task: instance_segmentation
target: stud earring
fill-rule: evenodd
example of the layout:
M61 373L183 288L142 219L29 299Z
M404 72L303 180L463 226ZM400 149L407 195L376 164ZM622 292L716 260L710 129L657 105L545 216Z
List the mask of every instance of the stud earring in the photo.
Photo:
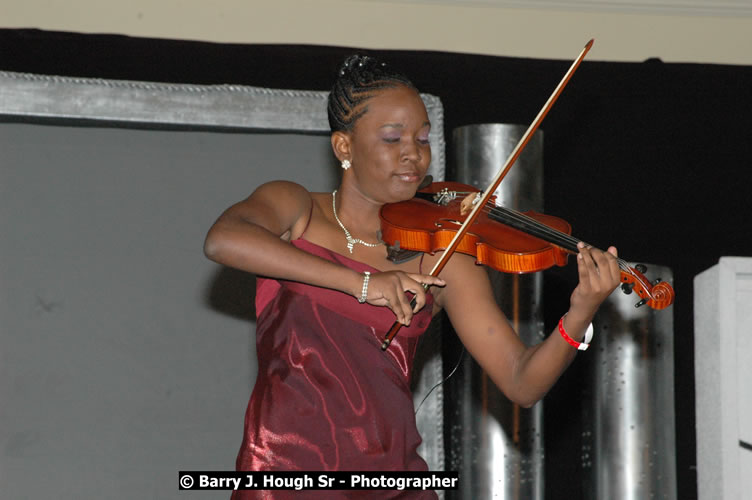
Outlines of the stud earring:
M342 161L341 166L345 171L351 167L351 163L350 160L346 159Z

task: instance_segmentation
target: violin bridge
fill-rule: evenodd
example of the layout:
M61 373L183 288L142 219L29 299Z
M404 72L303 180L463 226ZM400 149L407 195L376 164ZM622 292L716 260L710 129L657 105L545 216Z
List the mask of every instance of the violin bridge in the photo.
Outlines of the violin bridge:
M460 207L460 214L465 215L471 211L473 207L479 203L481 199L480 193L471 193L462 200Z

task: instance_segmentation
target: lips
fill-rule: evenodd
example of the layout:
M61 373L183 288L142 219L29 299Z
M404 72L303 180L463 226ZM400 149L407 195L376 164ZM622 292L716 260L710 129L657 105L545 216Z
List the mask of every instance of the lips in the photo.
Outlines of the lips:
M422 178L421 174L415 171L408 171L406 172L399 172L395 174L399 179L405 182L419 182Z

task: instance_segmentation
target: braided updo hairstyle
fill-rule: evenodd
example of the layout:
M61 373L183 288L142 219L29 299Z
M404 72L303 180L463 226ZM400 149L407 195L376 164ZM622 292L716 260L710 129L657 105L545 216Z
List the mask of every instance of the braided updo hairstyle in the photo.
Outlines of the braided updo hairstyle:
M403 85L415 90L414 86L406 76L390 68L386 63L382 62L371 56L357 54L348 57L341 66L336 82L328 97L328 104L327 108L329 124L332 132L339 131L351 131L355 123L368 109L361 105L374 96L380 90L387 88L392 88Z

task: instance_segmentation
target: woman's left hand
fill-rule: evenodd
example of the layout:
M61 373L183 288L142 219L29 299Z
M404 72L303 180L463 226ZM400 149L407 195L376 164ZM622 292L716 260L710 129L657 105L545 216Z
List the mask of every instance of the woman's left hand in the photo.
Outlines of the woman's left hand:
M583 317L592 317L600 305L613 291L620 283L621 275L617 258L617 249L612 246L606 252L590 247L581 242L578 244L579 252L577 256L579 283L573 292L570 299L570 312L576 312Z

